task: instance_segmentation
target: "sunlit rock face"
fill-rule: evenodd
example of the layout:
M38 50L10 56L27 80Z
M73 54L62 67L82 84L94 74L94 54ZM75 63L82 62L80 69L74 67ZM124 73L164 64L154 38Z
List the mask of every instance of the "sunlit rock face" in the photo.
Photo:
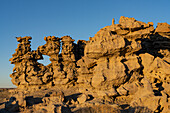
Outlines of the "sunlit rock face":
M44 104L34 106L34 110L38 110L42 112L52 112L56 110L62 111L62 107L68 110L67 112L83 112L83 109L90 112L91 111L97 112L96 110L103 111L104 112L108 110L115 112L120 112L121 109L130 112L161 112L168 113L170 110L170 54L170 25L166 23L158 23L158 24L155 30L152 22L145 23L134 19L122 16L119 21L119 24L115 24L113 18L112 25L100 29L93 37L89 37L89 41L79 40L76 44L70 36L64 36L60 38L53 36L44 37L46 44L38 47L37 50L31 50L30 43L31 37L28 36L24 37L17 37L17 41L19 42L18 47L10 60L15 66L13 72L10 76L12 79L12 83L18 87L18 89L23 89L27 91L32 91L55 88L63 91L63 93L60 92L57 96L42 97ZM43 59L43 55L49 55L51 63L49 65L45 66L37 61ZM64 96L64 92L66 95L72 88L74 91L71 96ZM124 108L120 105L125 105L130 106ZM18 111L21 105L16 105ZM51 110L47 107L52 105ZM8 105L12 105L9 100ZM106 108L101 109L102 105ZM77 96L73 94L82 94ZM25 103L24 106L28 106Z

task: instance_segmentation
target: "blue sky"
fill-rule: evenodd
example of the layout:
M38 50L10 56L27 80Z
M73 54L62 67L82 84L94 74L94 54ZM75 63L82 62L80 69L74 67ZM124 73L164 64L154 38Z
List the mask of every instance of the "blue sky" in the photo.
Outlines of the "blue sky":
M45 41L43 40L44 36L48 36L53 35L59 37L66 35L70 35L77 42L78 39L88 40L90 36L93 37L96 32L100 29L112 23L112 18L115 18L116 23L118 23L120 16L133 17L139 21L148 22L153 22L155 27L158 22L166 22L170 25L170 7L169 9L170 1L168 0L0 0L0 53L0 87L14 87L11 82L11 78L9 76L12 72L14 65L10 64L9 60L17 47L17 42L15 37L22 36L32 36L32 40L31 47L34 51L39 46L45 44ZM49 63L47 59L42 63Z

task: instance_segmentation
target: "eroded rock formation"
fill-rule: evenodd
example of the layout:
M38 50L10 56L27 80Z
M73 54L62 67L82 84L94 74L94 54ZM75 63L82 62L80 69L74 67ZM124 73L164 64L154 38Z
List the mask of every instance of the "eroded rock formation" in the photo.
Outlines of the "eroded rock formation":
M67 110L67 112L73 112L77 113L86 111L89 112L119 112L123 111L130 112L152 112L159 113L157 112L169 113L170 111L170 65L170 26L166 23L158 23L158 24L155 30L152 22L145 23L135 20L136 19L122 16L119 21L119 24L115 24L113 18L112 25L104 27L96 33L94 37L90 37L89 41L79 40L77 44L75 44L73 39L69 36L65 36L58 38L51 36L45 37L46 44L40 47L36 50L31 50L30 45L30 41L31 37L17 37L17 41L19 42L18 47L10 60L15 66L11 75L12 81L20 90L22 89L27 90L25 95L29 92L48 90L52 88L58 91L60 90L59 96L56 97L51 95L47 97L42 95L42 103L35 105L33 111L46 112L64 112L63 109ZM50 56L51 64L46 66L36 61L43 59L42 55L46 55ZM24 104L17 104L17 111L21 105L27 106L24 101L28 101L27 98L22 96L23 98L21 102L19 102ZM8 100L6 110L11 104ZM60 47L62 48L60 53Z

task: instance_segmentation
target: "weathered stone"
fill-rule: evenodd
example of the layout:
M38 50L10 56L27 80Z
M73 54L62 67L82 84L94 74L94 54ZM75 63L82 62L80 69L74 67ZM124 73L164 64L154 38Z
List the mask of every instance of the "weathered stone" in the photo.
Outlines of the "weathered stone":
M128 69L129 72L137 70L142 67L140 65L138 62L139 62L137 57L127 57L126 60L128 61L123 62L127 65Z
M170 32L170 25L166 23L159 23L158 22L157 27L155 31L155 32L159 32L157 33L162 32Z
M80 104L86 102L87 98L87 95L83 94L81 95L77 98L77 100Z
M127 95L128 93L128 92L125 88L121 86L122 87L117 88L117 92L121 95Z
M19 88L14 92L10 92L16 98L5 102L5 110L15 111L44 112L64 112L65 109L68 113L74 111L79 112L79 108L83 109L88 108L87 110L97 112L99 112L94 110L103 110L94 106L103 106L104 103L107 109L103 109L104 112L113 107L109 106L114 103L121 105L122 108L119 107L115 108L122 111L137 112L169 112L169 100L170 92L169 88L170 80L170 26L166 23L158 23L157 27L155 30L152 22L145 23L135 20L136 19L122 16L119 21L119 24L115 24L114 19L112 21L112 25L100 29L94 36L89 38L89 41L79 40L76 44L70 36L64 36L60 38L53 36L44 37L46 44L39 46L37 50L31 50L30 43L31 37L17 37L17 41L19 42L18 47L10 60L15 66L13 69L13 73L10 75L12 83ZM43 55L50 56L51 63L46 66L37 61L43 59ZM36 94L39 90L42 93ZM32 110L29 110L30 106L32 106ZM44 96L43 94L48 94L48 96ZM50 90L50 94L46 92ZM4 104L0 103L2 107ZM42 96L39 98L35 97Z
M92 79L92 86L97 87L103 82L104 82L104 76L101 74L103 73L99 74L96 74L96 76L94 75Z
M136 28L141 28L142 24L134 19L135 18L130 18L122 16L121 15L119 22L119 23L123 28L127 28L131 29Z
M111 89L103 91L101 90L97 91L97 94L100 98L108 96L112 97L113 96L117 96L118 95L115 89L113 88L111 88Z
M170 85L169 83L165 83L165 81L162 85L162 87L163 87L166 94L170 95L170 87L169 89Z

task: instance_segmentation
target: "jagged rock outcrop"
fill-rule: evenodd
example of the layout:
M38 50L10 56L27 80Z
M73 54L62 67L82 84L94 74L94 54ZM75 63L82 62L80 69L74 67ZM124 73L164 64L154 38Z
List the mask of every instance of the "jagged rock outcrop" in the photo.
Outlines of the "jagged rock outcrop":
M41 80L44 74L45 73L40 73L39 69L43 67L43 65L37 62L37 60L42 59L42 54L37 51L31 51L30 44L32 42L28 41L33 38L29 37L25 36L27 37L17 37L17 41L21 43L18 44L18 48L16 49L16 53L13 54L13 58L10 59L11 63L14 64L15 64L15 66L13 70L13 72L10 76L12 79L13 84L18 86L25 87L23 86L34 85L39 85L43 84L42 80Z
M30 45L30 41L31 37L17 37L17 41L19 42L18 47L10 60L12 64L15 64L13 72L10 76L12 79L13 84L17 85L18 89L22 89L29 91L41 90L54 88L58 88L64 92L63 95L69 92L74 91L66 96L54 97L48 97L42 96L42 104L37 104L34 108L35 111L44 112L65 112L61 109L67 109L67 112L83 112L83 110L90 112L97 112L110 110L110 112L118 112L122 111L131 112L154 112L156 113L161 112L166 113L170 112L170 89L169 91L170 83L170 26L166 23L158 23L158 24L155 30L152 22L145 23L135 20L136 19L122 16L119 21L119 24L115 24L113 18L112 25L104 27L96 33L94 37L90 37L89 41L79 40L76 45L70 36L65 36L58 38L51 36L45 37L46 44L40 47L36 50L31 50ZM19 110L21 106L25 106L26 97L21 100L22 105L9 101L8 100L6 109L10 106L17 106L15 110ZM42 55L46 55L50 56L51 64L45 66L37 61L43 59ZM18 102L17 98L13 101ZM59 50L61 46L63 50ZM102 110L100 106L104 107Z

